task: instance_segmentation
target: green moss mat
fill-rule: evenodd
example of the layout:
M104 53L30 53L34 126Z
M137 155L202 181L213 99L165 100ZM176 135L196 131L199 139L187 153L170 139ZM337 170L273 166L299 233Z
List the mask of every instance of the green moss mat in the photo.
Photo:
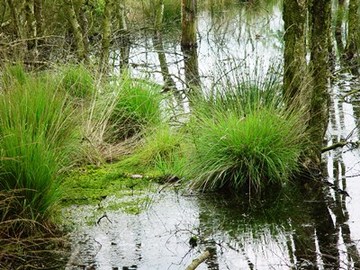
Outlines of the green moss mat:
M90 204L97 204L109 196L114 196L119 199L127 196L132 197L137 197L155 189L154 177L132 174L128 173L116 164L110 164L99 168L91 166L84 167L73 171L63 182L60 189L61 195L61 202L62 206Z

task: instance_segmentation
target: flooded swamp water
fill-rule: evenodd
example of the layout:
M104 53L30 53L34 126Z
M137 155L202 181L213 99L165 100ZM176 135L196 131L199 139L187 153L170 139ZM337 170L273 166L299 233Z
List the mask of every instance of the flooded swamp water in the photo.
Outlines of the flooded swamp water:
M155 187L155 191L147 191L140 195L127 196L130 202L140 196L145 196L148 200L141 200L140 210L133 213L119 209L101 211L101 205L73 205L64 210L66 218L73 221L72 250L66 269L70 270L81 269L184 269L207 248L211 249L213 255L196 269L360 269L360 151L359 147L360 93L353 90L360 90L360 80L338 64L335 68L336 76L332 81L330 90L332 98L327 138L330 145L344 139L354 142L323 154L326 182L320 190L310 190L305 187L294 187L274 195L259 206L250 208L247 201L218 194L196 194L170 187L165 189ZM266 70L275 62L281 62L283 52L281 4L275 3L253 13L242 7L219 11L215 17L209 10L200 10L198 22L198 57L200 77L204 88L218 83L225 74L232 76L232 71L244 67L254 71L259 65ZM135 74L145 74L162 84L161 71L157 53L152 46L151 38L142 37L131 47L129 60ZM164 38L165 54L169 70L179 88L183 87L184 81L183 57L178 43ZM117 198L109 196L100 203L106 205L116 202Z

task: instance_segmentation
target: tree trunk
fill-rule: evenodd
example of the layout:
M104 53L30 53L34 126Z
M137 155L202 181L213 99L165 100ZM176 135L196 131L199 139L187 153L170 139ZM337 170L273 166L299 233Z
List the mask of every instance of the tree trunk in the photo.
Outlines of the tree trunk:
M310 7L311 17L311 53L310 62L312 74L312 80L313 84L311 96L309 129L311 138L317 148L314 153L312 159L315 164L320 164L321 158L321 150L328 123L330 98L328 93L329 67L328 42L330 42L328 39L328 31L330 31L331 5L330 0L313 0Z
M25 3L25 14L27 30L26 36L27 40L27 47L28 51L33 51L35 48L35 39L36 35L35 28L35 23L33 9L33 1L31 0L26 0Z
M197 47L191 47L189 48L184 48L182 52L183 52L184 56L184 65L185 81L188 89L190 89L190 95L199 94L201 83L198 64L198 58Z
M77 56L79 61L83 61L85 59L86 55L83 38L81 26L80 26L72 0L65 0L66 6L68 13L68 19L71 25L75 40L77 52Z
M287 102L287 106L291 106L296 99L300 96L301 87L304 82L304 74L307 74L306 55L306 23L307 11L306 0L284 0L283 7L283 17L285 32L284 39L285 43L284 56L284 66L283 91Z
M356 65L360 63L359 57L360 59L360 34L359 30L360 22L360 5L359 0L350 0L349 2L348 21L348 31L347 35L346 54L347 60L354 66L358 66ZM357 68L353 68L353 71L357 72L358 74Z
M34 0L34 13L36 29L36 36L39 38L43 37L44 33L43 24L42 5L42 1L40 0Z
M196 28L197 4L197 0L182 0L182 30L181 49L184 56L185 76L185 82L187 86L188 92L188 97L191 103L193 98L200 94L200 78L198 66L197 47Z
M15 34L16 38L21 39L23 39L22 29L21 29L19 21L19 15L14 4L14 1L12 0L7 0L8 5L9 7L12 20L13 26L15 30Z
M197 5L196 0L181 0L182 6L181 4L182 20L182 33L181 46L182 48L197 47L196 34L196 7Z
M102 29L102 43L100 64L100 68L101 72L105 73L107 71L109 64L110 41L111 35L111 16L112 4L112 0L105 0L104 15L103 14Z
M44 42L44 31L43 24L42 5L42 0L33 0L33 4L35 23L35 38L36 36L35 44L35 48L37 56L40 52L41 54L41 47L39 51L38 47L41 46ZM40 57L44 56L44 54L43 53Z
M128 30L126 14L126 7L125 0L121 0L116 6L116 10L118 26L117 28L120 30L120 69L121 73L122 71L127 69L129 64L130 48L130 34Z
M342 38L343 36L343 29L342 25L344 20L345 6L345 0L338 0L338 3L336 11L336 19L335 34L335 38L338 50L340 52L340 56L344 51L344 46Z
M157 0L155 7L154 22L154 27L155 31L153 39L154 49L155 49L157 53L161 71L163 77L164 83L164 90L167 91L176 91L176 85L170 74L163 45L162 36L162 22L163 18L164 6L163 0Z
M83 40L84 48L84 53L85 57L84 60L87 61L88 61L88 57L87 57L89 50L89 36L88 38L89 32L89 25L87 17L87 6L84 2L84 0L81 0L80 4L79 17L79 22L81 27L81 31Z

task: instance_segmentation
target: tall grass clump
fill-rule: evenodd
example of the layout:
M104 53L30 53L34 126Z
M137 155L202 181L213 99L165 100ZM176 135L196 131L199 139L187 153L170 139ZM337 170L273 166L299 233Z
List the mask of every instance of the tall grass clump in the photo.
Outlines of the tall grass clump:
M155 126L161 122L161 105L162 97L160 93L160 87L149 82L125 78L120 82L119 86L111 87L116 89L114 94L114 99L116 99L112 112L109 119L110 135L111 133L110 140L114 140L117 141L127 139L146 130L148 128Z
M75 98L85 99L89 99L94 94L95 88L95 81L91 73L85 66L80 64L74 65L69 64L62 67L58 73L59 86L65 91Z
M191 186L205 190L215 190L225 188L229 188L236 191L244 190L249 191L260 191L270 186L280 186L287 182L290 176L299 169L299 158L306 145L305 119L300 110L292 110L284 108L280 92L281 88L272 80L263 81L257 80L239 82L234 86L225 90L221 89L213 92L205 99L197 101L193 119L191 124L194 148L188 171L189 175L192 179Z
M57 86L51 81L32 75L21 85L14 85L4 90L0 96L0 156L4 157L0 161L0 189L6 191L17 190L17 198L22 201L17 204L20 209L12 209L13 215L39 222L46 222L51 216L52 208L59 198L58 187L62 174L73 162L74 154L78 149L79 135L77 131L79 126L74 109L70 101L62 92L57 90Z
M27 79L28 76L24 68L21 64L17 64L13 65L6 65L2 68L1 73L1 88L5 88L10 87L17 84L21 85L25 83Z

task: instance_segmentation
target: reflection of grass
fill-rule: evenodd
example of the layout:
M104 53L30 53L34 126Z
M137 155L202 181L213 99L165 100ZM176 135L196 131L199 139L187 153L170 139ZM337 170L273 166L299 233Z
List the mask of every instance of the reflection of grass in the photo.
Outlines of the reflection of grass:
M251 203L246 199L242 197L231 196L223 194L211 195L203 195L200 200L200 225L204 232L211 233L215 229L218 235L220 231L223 236L227 234L236 239L240 236L246 237L250 233L256 238L261 237L263 230L268 230L271 235L276 235L285 231L291 231L293 228L290 220L294 219L298 224L306 224L310 219L308 210L304 205L301 193L295 186L288 186L287 187L277 191L272 190L272 192L267 194L261 201L251 201Z

